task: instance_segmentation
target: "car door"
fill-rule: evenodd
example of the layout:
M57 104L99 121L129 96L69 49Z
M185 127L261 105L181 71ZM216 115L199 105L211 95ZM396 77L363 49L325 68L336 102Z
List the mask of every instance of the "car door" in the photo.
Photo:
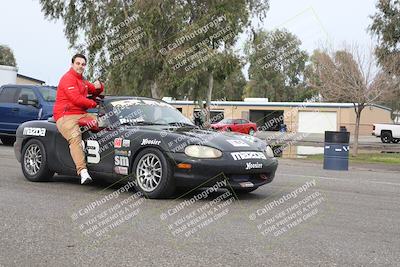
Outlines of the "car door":
M101 131L85 130L81 127L82 141L82 145L84 149L87 166L89 171L105 173L112 173L114 164L114 140L116 135L115 130L111 130L107 128L101 129ZM61 134L57 131L56 142L56 153L59 160L67 169L73 170L75 169L75 165L70 154L69 144ZM93 115L97 115L95 112Z
M236 132L240 132L240 125L239 120L235 119L232 121L232 131Z
M244 127L243 120L239 119L237 119L236 122L237 122L236 127L237 125L237 132L243 133L244 131Z
M3 133L15 133L17 127L16 120L19 110L17 104L17 95L18 89L14 87L4 87L0 93L0 131Z

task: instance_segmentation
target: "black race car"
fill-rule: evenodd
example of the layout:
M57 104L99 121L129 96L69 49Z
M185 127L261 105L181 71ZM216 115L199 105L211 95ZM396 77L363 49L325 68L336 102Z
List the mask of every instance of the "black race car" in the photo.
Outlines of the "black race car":
M108 174L120 179L126 176L135 183L137 189L150 198L160 198L172 195L176 187L205 187L214 185L217 181L225 181L226 188L239 192L250 192L273 180L278 163L271 149L264 141L248 135L202 129L196 126L175 108L164 101L141 97L120 97L107 97L99 101L99 108L88 111L98 116L98 121L83 119L79 121L89 172L94 178L98 174ZM75 166L71 158L68 144L58 131L55 122L51 118L47 120L25 122L18 128L14 148L16 157L21 164L24 176L31 181L45 181L51 179L54 173L72 175L76 175Z

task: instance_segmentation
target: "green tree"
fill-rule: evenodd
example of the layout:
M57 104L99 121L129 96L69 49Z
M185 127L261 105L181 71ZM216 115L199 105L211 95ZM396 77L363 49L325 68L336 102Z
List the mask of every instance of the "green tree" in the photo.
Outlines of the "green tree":
M4 45L0 45L0 65L3 65L16 67L16 61L13 52L9 47Z
M388 72L392 73L398 80L400 77L400 5L400 0L379 0L376 5L377 10L375 14L371 16L372 22L369 28L370 32L377 38L378 44L375 53L381 66ZM400 88L398 87L391 92L389 94L381 103L391 108L392 110L392 118L394 118L393 113L400 111Z
M250 63L249 72L249 77L251 81L246 88L246 96L253 97L261 97L268 98L272 101L301 101L308 96L306 87L304 81L304 74L306 63L308 59L307 53L300 48L301 42L295 35L285 30L277 30L269 32L263 31L256 33L254 39L248 42L246 50Z
M400 15L400 0L379 0L376 5L377 11L372 17L371 15L372 23L369 28L369 29L372 34L377 37L378 41L378 45L375 51L377 57L380 64L385 67L386 63L388 63L387 57L389 56L392 60L396 58L397 64L397 68L395 69L396 75L400 76ZM391 71L394 70L390 67Z
M188 73L173 68L174 59L188 49L202 41L202 46L196 46L196 51L205 48L210 49L209 53L221 52L234 42L237 35L250 24L250 17L257 15L262 18L268 8L268 0L222 0L218 1L208 0L135 0L86 1L82 0L40 0L45 16L50 19L62 19L65 26L65 34L71 46L77 50L85 52L89 57L89 76L99 76L107 81L108 88L112 88L113 93L121 94L150 95L156 98L161 98L165 92L176 92L180 95L185 95L176 91L187 82L194 84L207 73L207 85L212 94L214 71L220 61L216 58L211 58ZM144 35L135 44L139 48L133 52L114 57L114 51L119 49L125 51L130 47L121 49L121 42L116 42L136 29L140 29L135 35ZM222 16L225 18L217 27L211 27L206 31L191 37L197 30ZM230 38L213 38L221 29L229 27L231 34ZM198 87L191 87L192 95L200 95L196 91Z

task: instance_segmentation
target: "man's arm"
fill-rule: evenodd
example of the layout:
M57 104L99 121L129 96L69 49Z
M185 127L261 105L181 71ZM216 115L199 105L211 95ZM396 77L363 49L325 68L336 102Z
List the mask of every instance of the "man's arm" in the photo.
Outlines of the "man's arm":
M88 81L84 81L85 83L88 87L88 93L96 95L100 95L103 91L104 89L104 85L102 83L98 82L98 84L101 85L96 87L96 85L91 83ZM96 80L95 84L97 82Z
M83 96L79 93L79 89L76 85L75 80L74 80L67 77L61 82L60 83L61 85L59 89L64 90L65 94L67 97L74 105L82 107L87 109L96 107L97 103L93 100L87 98Z

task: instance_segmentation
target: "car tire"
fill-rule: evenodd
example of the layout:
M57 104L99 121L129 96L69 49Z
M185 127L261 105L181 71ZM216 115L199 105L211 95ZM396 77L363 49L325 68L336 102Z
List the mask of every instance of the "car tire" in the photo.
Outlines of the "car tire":
M400 141L400 139L393 139L392 142L395 143L399 143Z
M55 172L50 170L48 167L47 154L43 144L39 140L35 139L31 139L31 140L27 142L24 146L22 150L21 163L22 170L24 175L26 179L32 182L42 182L51 180Z
M12 136L1 136L0 138L3 144L3 145L12 146L16 140L16 137Z
M248 133L250 136L254 136L255 130L252 128L250 128Z
M159 149L153 148L146 148L137 155L133 164L132 172L137 190L143 193L144 196L148 198L168 198L172 196L175 190L175 182L171 166L164 154Z
M226 128L226 130L224 131L231 132L232 131L231 128Z
M391 132L385 131L381 133L381 139L382 143L391 143L393 139L392 136Z

